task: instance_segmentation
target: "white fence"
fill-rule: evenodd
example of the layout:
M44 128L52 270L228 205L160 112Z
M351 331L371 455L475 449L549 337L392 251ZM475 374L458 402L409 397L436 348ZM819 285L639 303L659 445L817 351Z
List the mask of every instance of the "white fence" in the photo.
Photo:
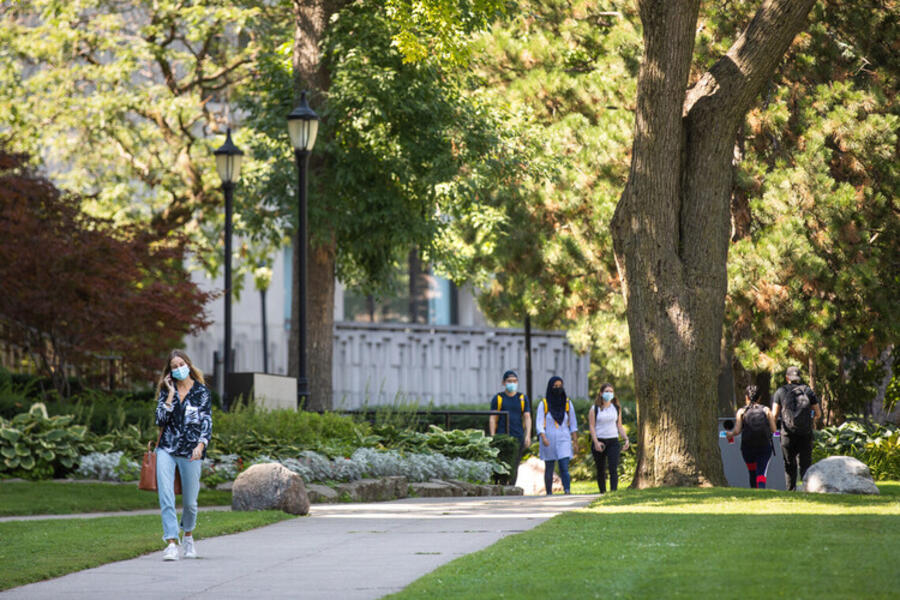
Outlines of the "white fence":
M490 396L500 391L502 372L511 368L519 373L520 391L525 391L525 351L524 330L494 329L479 327L339 322L335 326L333 369L334 407L344 409L404 403L441 406L460 404L487 404ZM533 393L537 399L543 396L548 379L554 375L562 376L570 397L587 397L589 356L576 354L567 341L564 332L532 332ZM236 372L262 371L261 334L257 323L237 321L234 330ZM221 360L223 344L221 327L215 326L186 340L186 349L200 368L211 376L213 372L213 351L217 349ZM282 327L269 327L269 373L285 375L289 332Z
M404 402L442 406L453 404L487 404L491 395L502 390L502 373L510 368L518 372L521 391L525 392L525 331L466 327L392 324L336 323L333 363L334 407L347 409ZM565 338L564 332L532 332L533 394L538 398L543 396L548 379L554 375L562 376L570 397L586 397L588 393L589 356L576 354Z

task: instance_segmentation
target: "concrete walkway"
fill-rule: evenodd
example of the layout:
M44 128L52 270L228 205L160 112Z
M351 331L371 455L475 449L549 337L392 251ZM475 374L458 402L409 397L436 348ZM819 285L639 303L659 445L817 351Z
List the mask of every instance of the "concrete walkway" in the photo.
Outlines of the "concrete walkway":
M397 591L435 568L460 556L485 548L507 535L525 531L562 512L588 505L597 495L572 495L568 496L444 498L426 498L367 504L313 505L311 515L237 534L197 541L200 559L165 563L161 560L161 551L130 560L110 564L0 593L0 599L59 600L122 598L129 600L168 598L208 600L304 599L352 600L375 599Z

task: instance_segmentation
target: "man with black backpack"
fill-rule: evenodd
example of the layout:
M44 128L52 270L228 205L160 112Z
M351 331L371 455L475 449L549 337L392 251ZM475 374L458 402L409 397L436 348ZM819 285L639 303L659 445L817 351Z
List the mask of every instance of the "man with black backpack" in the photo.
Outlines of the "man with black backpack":
M819 401L812 389L800 381L800 368L791 365L786 372L786 383L776 391L773 400L775 419L781 418L781 440L787 487L791 491L796 490L799 458L799 475L802 480L811 463L813 439L814 421L820 419L821 411Z

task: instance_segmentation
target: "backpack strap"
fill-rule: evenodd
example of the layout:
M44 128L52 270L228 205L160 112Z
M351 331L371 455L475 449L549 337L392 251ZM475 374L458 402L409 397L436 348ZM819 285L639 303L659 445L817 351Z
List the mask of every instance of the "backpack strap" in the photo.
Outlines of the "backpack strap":
M519 396L521 408L521 413L524 414L525 410L525 403L524 394L519 393Z
M545 416L545 430L547 426L548 407L546 397L542 400ZM566 415L564 418L564 423L567 416L568 418L570 406L568 398L566 404ZM557 428L561 425L557 424Z
M497 411L503 410L502 409L502 394L498 394L497 399Z

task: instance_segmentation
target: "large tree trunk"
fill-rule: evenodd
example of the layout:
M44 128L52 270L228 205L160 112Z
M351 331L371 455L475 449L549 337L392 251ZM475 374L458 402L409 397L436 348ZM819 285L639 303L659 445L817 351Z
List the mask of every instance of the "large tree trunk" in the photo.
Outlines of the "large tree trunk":
M310 396L307 408L314 410L333 408L332 370L335 276L335 244L333 236L318 229L310 238L313 242L308 252L307 268L308 366ZM299 103L300 91L310 90L310 104L315 110L321 103L329 85L329 75L321 60L320 46L325 29L331 17L345 2L337 0L294 0L295 33L293 59L295 103ZM292 295L292 312L288 362L289 374L296 377L299 370L299 351L298 293ZM310 207L328 201L316 192L316 172L328 167L314 149L310 162ZM299 281L298 253L295 248L293 264L293 282ZM326 211L309 211L322 214Z
M721 485L725 483L717 445L717 380L727 283L726 262L731 231L730 216L734 148L738 128L752 102L803 25L814 0L768 0L729 51L687 92L700 1L638 0L643 29L644 51L638 80L636 121L630 175L611 224L617 263L624 286L639 409L640 443L634 487L666 485Z

